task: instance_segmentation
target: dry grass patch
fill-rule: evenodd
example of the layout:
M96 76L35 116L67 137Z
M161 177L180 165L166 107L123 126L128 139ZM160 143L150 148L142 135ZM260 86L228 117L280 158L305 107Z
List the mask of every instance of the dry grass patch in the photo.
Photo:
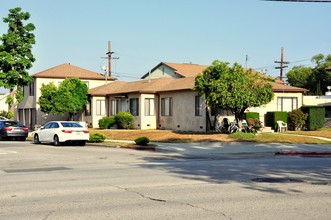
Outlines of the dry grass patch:
M290 133L302 135L313 136L315 136L329 138L331 139L331 128L322 128L322 129L315 131L302 131L288 132Z
M105 135L107 139L120 140L135 140L136 138L144 136L149 138L153 142L176 142L180 143L199 142L224 142L235 141L235 139L231 138L226 134L211 134L189 133L180 133L175 131L167 130L110 130L90 129L90 133L101 133Z

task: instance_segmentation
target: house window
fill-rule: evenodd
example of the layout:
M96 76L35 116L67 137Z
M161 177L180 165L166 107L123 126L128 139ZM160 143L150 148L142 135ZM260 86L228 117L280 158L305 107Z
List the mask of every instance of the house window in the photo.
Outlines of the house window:
M202 104L203 104L201 96L195 96L195 116L202 116Z
M277 110L280 111L284 111L289 112L294 110L298 108L298 98L296 97L278 97L277 100Z
M152 98L146 98L145 101L145 116L153 116L155 115L154 106L154 99Z
M105 100L96 100L96 115L100 116L105 115Z
M118 99L114 99L116 100L111 100L110 105L110 115L115 115L121 111L120 108L120 100Z
M161 101L161 116L171 116L172 114L172 98L170 97L166 97L168 98L162 98Z
M35 91L35 84L33 80L29 85L29 96L34 96L35 94L34 89Z
M134 116L138 116L139 114L139 99L137 98L131 98L129 102L130 113Z

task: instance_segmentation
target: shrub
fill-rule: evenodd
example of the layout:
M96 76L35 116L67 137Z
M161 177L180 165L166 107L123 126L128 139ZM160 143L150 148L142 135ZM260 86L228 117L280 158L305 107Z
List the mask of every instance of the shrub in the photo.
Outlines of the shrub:
M94 143L103 142L105 140L106 136L104 134L98 133L92 133L94 134L90 134L89 141L89 142Z
M277 111L273 112L267 112L266 114L265 125L268 126L272 127L275 130L277 130L277 121L282 121L286 123L287 123L287 112L284 112Z
M262 127L262 122L257 118L253 119L255 118L249 118L247 122L248 124L248 128L250 132L257 133L257 131L259 131Z
M14 113L10 111L8 111L8 112L4 110L0 112L0 116L2 116L8 119L13 119L14 117Z
M308 115L307 113L303 113L300 109L297 109L290 112L288 114L289 128L292 130L301 130L303 126L304 126L306 121L308 117Z
M245 115L245 119L247 120L251 118L255 119L259 119L259 113L257 112L246 112Z
M127 112L120 112L115 115L115 122L118 128L121 129L132 129L133 127L134 119L131 113Z
M115 117L113 116L111 117L104 117L98 121L99 127L101 129L107 129L113 125L115 124Z
M308 117L306 123L308 131L309 130L316 130L321 128L324 126L325 118L325 107L317 106L302 106L301 109L304 113L308 113Z
M151 141L146 137L137 137L139 138L135 139L135 143L138 145L142 145L145 146Z

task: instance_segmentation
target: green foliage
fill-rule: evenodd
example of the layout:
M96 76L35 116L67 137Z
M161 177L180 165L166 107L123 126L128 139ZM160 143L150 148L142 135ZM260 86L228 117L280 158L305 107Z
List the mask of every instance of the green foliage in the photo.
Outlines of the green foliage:
M127 112L120 112L115 115L115 120L117 127L117 128L122 129L132 129L133 127L134 119L131 113Z
M203 71L203 74L197 75L195 82L195 88L199 93L207 102L210 107L217 109L223 108L228 109L235 113L236 120L240 122L243 118L245 110L250 107L257 107L270 102L273 98L274 93L273 92L272 87L267 80L259 75L254 73L250 70L246 71L240 65L236 63L230 68L229 63L215 60L208 68Z
M271 127L275 130L277 129L277 121L282 121L286 123L287 123L287 112L275 111L273 112L268 112L266 113L265 124L266 126L270 126Z
M8 111L8 112L3 110L3 111L0 112L0 116L2 116L8 119L13 119L14 117L14 113L10 111Z
M29 84L32 80L32 78L29 74L27 70L31 68L33 63L35 59L32 53L32 45L35 44L35 37L33 33L35 26L30 23L26 24L22 23L30 18L30 14L27 12L21 12L21 8L17 7L18 8L10 9L8 16L9 17L3 18L3 22L8 24L8 32L0 37L1 42L0 47L0 86L2 86L13 91L16 86L24 86Z
M138 145L140 145L144 146L148 145L149 141L150 142L149 138L145 137L137 137L139 138L135 139L135 143Z
M90 134L89 140L88 142L94 143L103 142L105 140L106 136L104 134L98 133L92 133L94 134Z
M246 112L245 115L245 119L248 120L249 118L258 119L259 119L259 113L257 112Z
M236 132L229 135L229 137L236 139L254 139L255 137L256 136L252 133Z
M107 129L114 125L116 123L115 118L116 117L112 116L110 117L104 117L100 119L99 118L98 124L100 129Z
M6 98L6 99L5 103L9 105L10 106L14 104L14 99L12 95L8 95Z
M71 116L75 113L83 109L84 105L88 103L88 95L87 97L88 88L86 84L77 78L67 78L60 84L58 88L52 83L45 85L43 83L41 90L41 96L39 99L38 103L40 106L42 111L46 113L50 113L60 115L68 112Z
M294 111L288 113L289 128L292 130L301 130L303 126L304 126L306 121L308 117L308 114L306 113L304 113L299 109L292 110Z
M312 131L313 130L317 130L323 127L325 122L325 107L317 106L302 106L301 108L302 112L307 113L308 113L308 117L306 122L306 126L308 130Z
M314 68L301 66L296 66L291 69L286 75L287 78L290 85L305 88L309 90L307 94L316 95L324 95L327 90L327 86L331 85L331 71L327 71L327 68L331 66L331 54L326 56L322 54L318 54L314 56L313 55L312 62L316 63Z
M56 113L55 109L54 108L54 97L56 96L57 92L57 88L53 82L50 83L45 85L46 84L42 84L42 86L40 90L41 91L41 95L39 98L38 102L37 102L40 106L41 111L45 113Z
M23 90L21 86L18 86L16 90L16 92L15 97L19 105L21 103L24 98L23 91Z

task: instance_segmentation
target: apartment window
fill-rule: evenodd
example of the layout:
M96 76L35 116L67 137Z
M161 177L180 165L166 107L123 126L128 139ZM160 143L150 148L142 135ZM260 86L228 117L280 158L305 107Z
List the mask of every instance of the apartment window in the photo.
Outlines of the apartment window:
M166 97L168 98L162 98L161 101L161 115L164 116L171 116L172 114L172 98L170 97Z
M120 108L120 100L118 99L113 99L115 100L111 100L110 105L110 115L115 115L121 111Z
M35 95L35 91L34 93L35 89L35 84L33 80L29 85L29 96L34 96Z
M139 99L137 98L131 98L129 102L130 106L130 113L134 116L138 116L139 114Z
M195 96L195 116L202 116L202 106L203 104L201 96Z
M278 97L277 100L277 107L278 111L284 111L289 112L294 110L298 108L298 98L296 97Z
M145 116L153 116L155 115L154 106L154 99L152 98L146 98L145 101Z
M105 115L105 100L96 100L96 115L101 116Z

